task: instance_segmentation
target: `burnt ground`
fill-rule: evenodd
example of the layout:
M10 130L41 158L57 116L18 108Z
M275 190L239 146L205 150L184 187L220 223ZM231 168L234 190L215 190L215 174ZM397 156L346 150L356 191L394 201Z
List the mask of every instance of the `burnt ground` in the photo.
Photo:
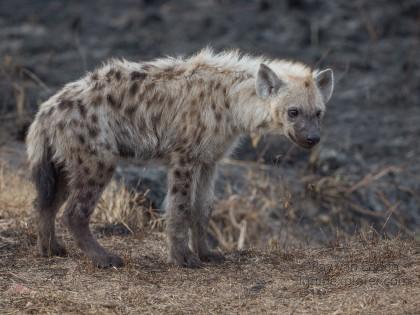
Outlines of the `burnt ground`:
M131 246L145 247L145 255L127 254L130 268L120 274L92 270L77 257L60 268L61 260L49 260L46 266L34 256L33 232L20 228L30 215L26 211L16 214L13 209L21 209L16 200L1 201L0 220L14 220L17 227L0 227L2 290L10 290L0 301L11 312L24 308L27 312L46 312L49 307L54 312L138 312L147 303L158 305L162 298L173 307L166 310L174 312L194 310L204 303L203 312L281 310L279 296L297 304L288 304L284 312L304 312L295 290L289 295L280 294L284 270L268 273L274 284L263 284L261 292L269 292L274 303L272 310L246 290L256 284L239 282L235 265L242 260L238 248L256 248L255 257L268 255L266 244L278 244L283 251L292 243L298 249L306 246L330 246L336 243L338 236L350 237L368 232L383 237L417 239L420 221L420 1L317 1L318 0L267 1L212 0L194 1L0 1L0 160L23 176L25 171L22 139L38 105L64 84L81 76L111 57L124 57L136 61L165 55L190 54L209 44L216 49L239 48L249 53L301 60L314 67L333 67L336 77L336 89L325 117L322 145L318 149L307 153L279 137L267 136L258 141L247 139L231 161L225 161L217 185L219 201L209 236L215 245L230 253L227 265L190 273L166 265L160 253L155 256L153 246L147 247L128 232L125 226L121 229L132 236L111 236L103 240L111 247L120 247L129 254ZM338 311L338 300L350 308L343 308L342 313L350 312L356 301L373 308L355 309L355 313L382 311L373 305L394 305L395 313L415 310L413 300L403 298L414 293L407 286L373 286L371 294L343 289L328 291L327 285L309 286L327 294L312 299L308 314ZM97 297L81 289L85 280L98 287L109 281L117 285L110 292L124 290L124 281L130 288L136 280L129 278L131 270L145 268L141 290L155 286L159 289L135 305L138 292L131 295L128 290L120 302L97 308L78 300L84 296ZM147 205L159 208L164 193L164 171L123 164L115 176L145 195ZM211 287L221 295L226 291L239 299L225 305L221 302L214 308L203 301L204 292L189 288L199 304L171 299L178 295L170 292L182 282L187 287L195 277L203 280L229 269L227 277L214 282L224 286ZM43 277L58 277L57 287L69 280L55 301L51 290L43 300L38 294L48 286ZM119 212L107 217L97 224L126 224L132 230L139 225ZM416 262L404 271L418 279L418 256L398 256L402 263L411 259ZM260 261L254 257L254 251L245 259L246 270L260 268ZM159 287L159 281L174 273L172 285ZM281 255L275 266L294 267ZM29 290L23 298L13 284L21 284ZM164 243L153 233L150 236L158 249ZM148 270L147 255L152 255L156 266ZM398 303L380 294L387 292L398 297ZM32 241L14 247L25 236ZM332 308L322 308L322 302L331 301ZM25 272L32 266L34 279ZM315 261L325 258L321 249ZM177 308L175 300L188 308ZM10 236L11 231L18 231L20 236ZM327 260L334 256L333 251L326 254ZM159 307L143 311L160 312ZM82 278L87 268L89 280ZM250 280L260 276L251 272ZM225 286L232 281L233 290ZM134 305L122 310L121 305ZM78 285L71 278L76 274Z

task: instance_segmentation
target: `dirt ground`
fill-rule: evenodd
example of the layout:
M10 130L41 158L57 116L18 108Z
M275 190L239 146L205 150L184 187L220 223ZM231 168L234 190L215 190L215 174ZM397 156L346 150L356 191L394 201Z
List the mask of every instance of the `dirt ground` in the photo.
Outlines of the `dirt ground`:
M320 248L297 248L256 250L252 249L228 253L226 262L220 265L206 265L203 269L191 270L177 268L166 263L166 243L163 233L151 231L146 237L113 235L100 237L100 241L109 248L123 256L127 265L120 269L101 270L94 268L72 244L70 257L48 259L37 257L34 252L32 235L24 228L18 229L12 225L7 229L3 228L2 235L9 233L7 243L0 243L0 308L2 314L26 313L33 314L210 314L417 314L420 306L420 245L407 240L376 240L368 235L350 243ZM21 239L28 239L28 246Z

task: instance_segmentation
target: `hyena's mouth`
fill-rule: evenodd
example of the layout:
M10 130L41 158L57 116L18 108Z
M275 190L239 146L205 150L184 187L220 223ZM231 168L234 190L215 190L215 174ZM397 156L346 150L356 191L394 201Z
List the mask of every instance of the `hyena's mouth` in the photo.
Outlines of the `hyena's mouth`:
M314 146L309 145L305 142L303 141L299 141L292 133L288 132L287 135L290 140L297 145L303 148L308 149L310 149Z

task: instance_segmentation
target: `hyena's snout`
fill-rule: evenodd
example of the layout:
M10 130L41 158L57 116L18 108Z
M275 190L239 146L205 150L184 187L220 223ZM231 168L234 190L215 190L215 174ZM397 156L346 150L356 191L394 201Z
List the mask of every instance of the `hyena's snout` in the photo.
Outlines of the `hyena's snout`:
M314 132L312 132L307 134L306 139L306 144L310 147L312 147L319 143L320 139L320 132L318 131Z

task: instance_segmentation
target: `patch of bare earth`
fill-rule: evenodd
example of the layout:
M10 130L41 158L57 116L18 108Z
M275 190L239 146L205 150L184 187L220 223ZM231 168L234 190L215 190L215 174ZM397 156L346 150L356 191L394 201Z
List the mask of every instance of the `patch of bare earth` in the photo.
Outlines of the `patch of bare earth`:
M58 231L69 249L69 256L62 258L42 258L37 256L35 246L36 238L33 220L30 213L33 189L23 175L0 168L0 314L29 313L78 314L211 313L342 314L362 314L383 313L402 314L417 313L420 306L420 249L418 241L398 238L388 239L381 238L372 231L361 234L357 237L339 239L327 247L294 246L280 246L275 242L269 242L265 249L228 250L226 263L218 265L206 265L201 269L192 270L174 267L166 262L166 243L160 219L146 211L141 214L149 216L149 222L137 232L123 233L107 228L106 222L113 217L97 216L92 227L101 243L111 250L123 256L126 264L123 268L102 270L94 268L75 246L64 227L59 224ZM112 194L106 194L100 204L104 211L111 206L116 209L114 215L127 218L141 197L117 190Z

